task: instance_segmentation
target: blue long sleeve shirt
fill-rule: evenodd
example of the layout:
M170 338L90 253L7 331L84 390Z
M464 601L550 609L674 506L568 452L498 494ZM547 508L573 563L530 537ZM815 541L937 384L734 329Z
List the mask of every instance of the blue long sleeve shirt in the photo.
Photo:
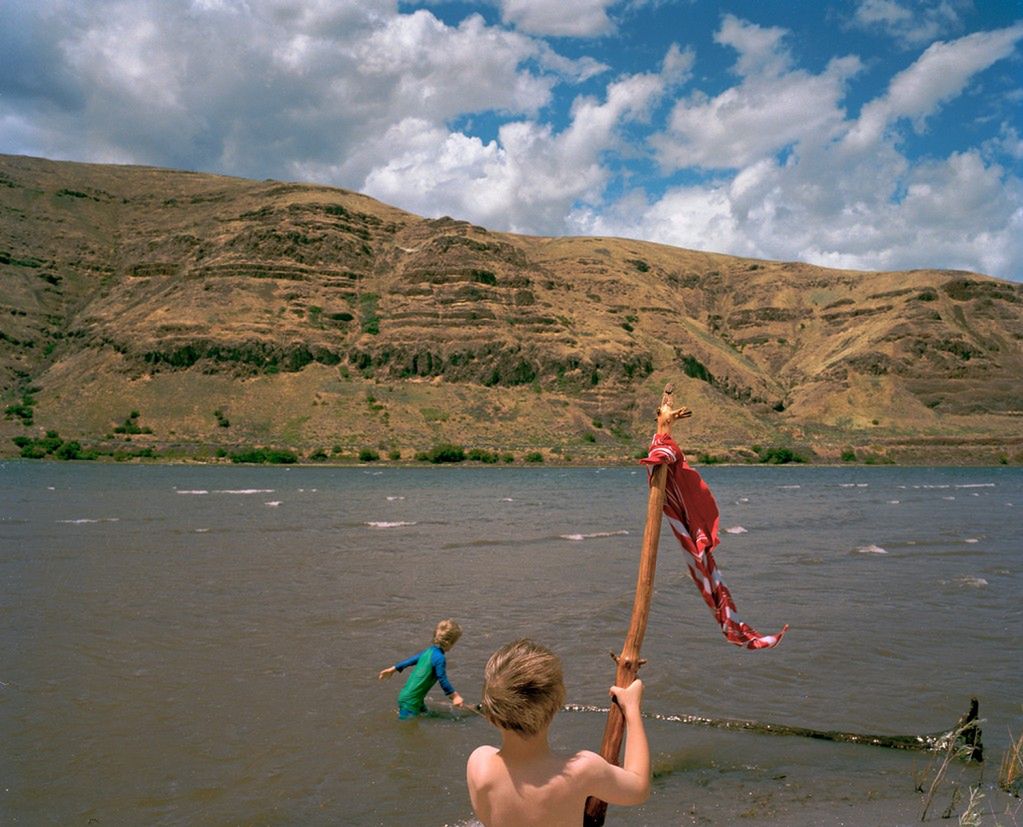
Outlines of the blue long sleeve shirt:
M446 658L444 652L435 644L420 652L395 664L395 669L400 672L411 666L416 666L398 697L399 705L414 710L422 708L425 696L435 683L439 683L447 696L456 693L446 674Z

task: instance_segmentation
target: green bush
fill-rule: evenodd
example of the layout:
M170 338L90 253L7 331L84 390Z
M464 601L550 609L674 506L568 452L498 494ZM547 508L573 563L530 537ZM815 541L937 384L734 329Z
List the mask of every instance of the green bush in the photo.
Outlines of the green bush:
M82 453L82 449L80 443L76 441L70 441L62 444L56 449L54 453L57 458L64 460L71 460L78 459Z
M397 461L401 459L401 454L400 450L396 449L392 449L388 454L388 459L392 461Z
M362 448L359 453L359 460L362 462L374 462L379 460L380 456L378 452L371 448Z
M469 460L492 464L498 462L499 458L498 453L489 451L482 449L476 448L469 451L468 456Z
M759 458L761 463L776 464L803 463L807 462L806 458L786 447L773 446L759 451Z
M698 360L694 357L685 354L682 359L682 367L685 374L690 377L706 382L713 382L713 376L707 368Z
M265 463L276 464L291 464L297 462L297 457L293 452L285 450L256 448L236 452L229 454L233 463L244 463L261 464Z
M427 461L435 464L444 463L455 463L465 461L465 452L462 446L444 443L437 445L432 448L427 452L421 452L416 455L416 459L422 461Z
M528 463L544 463L544 458L541 452L537 451L533 451L525 454L524 461Z
M852 462L856 461L856 454L854 450L850 448L846 448L848 449L843 450L841 456L841 461L846 462Z

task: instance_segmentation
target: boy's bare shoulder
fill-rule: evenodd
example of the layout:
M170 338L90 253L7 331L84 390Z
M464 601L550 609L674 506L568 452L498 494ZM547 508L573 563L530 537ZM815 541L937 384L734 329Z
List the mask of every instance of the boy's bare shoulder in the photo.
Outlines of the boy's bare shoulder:
M466 768L469 780L478 784L483 783L488 777L492 775L498 750L495 746L487 745L481 745L472 752L467 762Z
M566 763L566 769L572 777L584 782L590 782L601 779L605 776L612 767L603 757L596 753L588 750L581 750L570 757Z
M589 750L581 750L572 756L570 760L574 763L578 763L581 767L587 767L592 765L597 766L605 765L607 763L603 757L596 753Z
M482 761L497 754L498 748L494 746L485 744L478 747L472 752L469 758L469 762Z

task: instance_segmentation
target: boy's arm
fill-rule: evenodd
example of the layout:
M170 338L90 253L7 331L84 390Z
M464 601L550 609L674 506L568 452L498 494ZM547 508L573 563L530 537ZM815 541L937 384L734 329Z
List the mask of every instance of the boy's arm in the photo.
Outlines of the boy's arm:
M435 649L432 658L432 663L437 680L445 694L450 697L454 706L463 706L463 700L459 694L454 688L447 677L446 668L446 658L443 652L439 649Z
M378 679L382 680L389 677L396 672L400 672L404 669L417 663L423 652L420 652L383 670L378 674Z
M649 795L651 780L649 748L640 708L643 688L642 681L636 679L626 690L614 685L609 692L623 710L626 726L626 742L623 766L618 767L595 755L602 766L598 765L596 790L591 794L611 804L626 805L639 804L646 800Z

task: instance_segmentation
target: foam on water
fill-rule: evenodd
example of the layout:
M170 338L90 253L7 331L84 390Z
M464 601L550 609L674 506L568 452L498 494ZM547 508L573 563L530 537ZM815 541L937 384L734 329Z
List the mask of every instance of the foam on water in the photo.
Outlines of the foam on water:
M859 547L855 550L857 553L868 554L888 554L887 550L875 544L868 544L868 545Z
M275 489L260 489L253 488L249 489L218 489L212 491L213 494L236 495L247 495L267 493L274 493ZM212 493L207 489L175 489L177 494L188 495L206 495Z
M413 526L417 524L415 521L369 521L365 525L375 528L392 528L409 526Z
M979 576L969 575L962 575L953 581L954 584L965 588L986 588L989 584L985 578Z
M748 533L746 527L745 529L742 525L729 527L724 529L725 532L729 534L741 534Z
M591 539L628 535L630 533L626 530L618 530L619 531L585 533L567 534L558 535L560 538L572 541L581 541Z
M84 524L107 523L119 522L119 518L79 518L77 519L65 519L57 520L56 523L69 524Z

